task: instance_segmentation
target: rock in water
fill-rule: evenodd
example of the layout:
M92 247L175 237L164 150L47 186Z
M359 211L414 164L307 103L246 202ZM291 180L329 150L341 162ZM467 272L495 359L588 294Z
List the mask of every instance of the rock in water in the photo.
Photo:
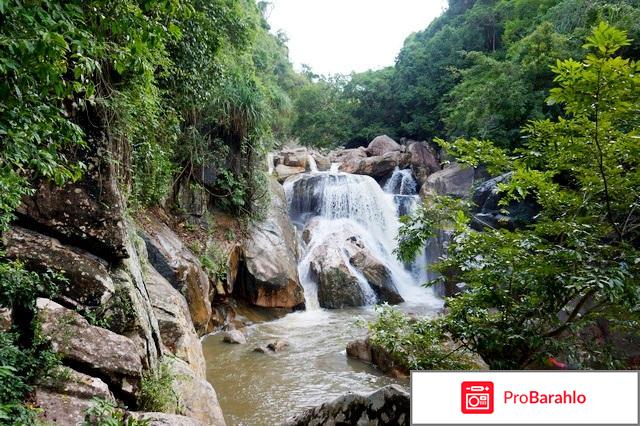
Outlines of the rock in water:
M283 425L287 426L309 426L332 425L409 425L410 419L410 394L398 385L391 385L380 389L368 395L356 394L349 393L335 400L307 410L300 414L287 420Z
M243 333L239 330L231 330L224 333L223 341L227 343L236 344L246 344L247 342L245 337Z
M296 232L289 216L283 188L275 180L270 179L271 202L264 220L251 226L249 232L249 237L243 245L244 259L234 291L234 295L242 298L251 304L262 307L291 309L304 307L304 296L297 269L298 251Z
M311 254L312 258L310 265L311 271L315 276L318 286L318 298L320 306L329 309L340 309L346 307L365 306L366 300L364 292L358 278L351 269L348 264L348 260L343 256L341 248L330 240L326 243L315 248Z
M431 174L438 172L441 168L439 163L432 149L424 142L414 142L409 145L408 151L411 155L410 162L413 173L420 185L423 185Z
M393 140L393 139L386 135L381 135L372 140L366 149L367 154L370 156L381 156L386 154L390 152L402 152L404 148Z

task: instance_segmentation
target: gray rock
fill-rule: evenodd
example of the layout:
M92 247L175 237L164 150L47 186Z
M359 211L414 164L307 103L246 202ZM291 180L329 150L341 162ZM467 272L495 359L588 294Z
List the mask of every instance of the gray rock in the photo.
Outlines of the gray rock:
M364 147L359 147L361 148L340 150L330 153L329 157L331 162L340 163L355 161L366 158L368 153Z
M133 418L146 421L149 426L205 426L210 424L204 423L190 417L180 415L160 413L138 412L129 412L128 414Z
M39 417L44 424L56 424L73 426L83 424L86 411L91 408L94 404L90 399L78 397L57 392L42 388L36 388L34 394L34 404L39 407L42 411Z
M391 385L380 389L368 395L349 393L335 400L307 410L300 414L287 420L284 424L285 426L354 425L409 425L410 419L410 394L398 385Z
M387 135L383 135L377 137L371 141L366 149L367 154L370 156L381 156L386 154L390 152L402 152L404 148Z
M408 151L411 156L410 161L412 172L418 182L422 185L426 182L428 177L432 174L442 170L434 152L428 144L424 142L413 142L408 145Z
M223 341L227 343L234 344L245 344L247 343L246 338L243 333L239 330L230 330L226 332L225 332L223 337Z
M8 331L11 329L12 325L12 310L8 308L0 307L0 331Z
M157 320L162 341L167 351L189 364L196 374L203 378L206 374L206 366L201 343L197 335L191 319L188 306L184 297L163 277L149 264L145 274L145 280L154 312Z
M304 296L297 269L298 251L296 232L288 213L287 205L283 188L274 180L270 178L270 188L271 198L269 207L264 220L251 226L248 233L249 237L243 244L244 259L234 291L234 296L239 297L253 305L268 308L281 308L292 309L304 306Z
M405 367L396 363L390 353L382 347L372 344L370 339L368 338L356 340L347 344L346 351L348 357L361 360L361 361L375 365L381 372L389 376L398 378L401 377L407 377L410 371Z
M365 278L375 293L379 302L386 302L392 304L397 304L405 301L400 295L393 281L390 270L366 248L359 248L350 257L350 262Z
M473 168L467 167L463 167L455 162L442 170L434 173L428 177L426 182L421 189L421 197L426 198L429 194L444 195L459 198L466 198L470 197L473 184L476 182L476 172Z
M219 426L225 426L225 421L215 391L211 384L204 378L197 376L185 362L175 358L170 360L169 365L174 376L173 387L174 393L178 398L176 406L180 408L181 413L206 425Z
M100 306L106 303L114 293L115 287L108 270L109 266L107 262L83 250L62 244L58 240L20 227L14 226L3 234L7 257L23 261L30 269L38 271L45 271L49 269L63 274L68 280L68 284L61 287L59 291L62 297L74 303L79 303L85 306Z
M283 182L291 176L302 173L306 171L305 167L294 167L288 166L281 164L275 167L275 173L279 182Z
M196 256L188 250L180 239L169 227L153 216L148 216L144 222L140 224L144 230L141 235L145 242L149 260L152 266L176 289L185 296L193 323L199 335L205 334L212 312L210 297L210 281Z
M96 373L99 377L124 395L134 398L138 392L143 365L143 360L140 355L137 345L130 339L112 332L103 328L92 326L81 316L75 312L65 308L50 300L41 298L37 300L38 318L41 324L43 335L50 340L54 350L62 356L64 362L70 363L79 368Z
M47 390L47 391L89 400L96 397L115 403L115 400L107 384L101 379L84 374L65 366L60 366L52 377L50 377L38 384L38 388Z
M316 247L311 253L310 269L318 286L318 299L321 307L331 309L340 309L346 307L362 306L366 304L365 296L358 279L349 267L348 260L343 255L341 247L334 241L329 240L326 243Z

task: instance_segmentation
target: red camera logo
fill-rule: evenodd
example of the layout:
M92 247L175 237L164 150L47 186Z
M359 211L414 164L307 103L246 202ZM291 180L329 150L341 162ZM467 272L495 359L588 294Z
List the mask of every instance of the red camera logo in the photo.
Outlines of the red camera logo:
M462 382L461 387L461 409L463 414L491 414L494 410L494 386L493 382Z

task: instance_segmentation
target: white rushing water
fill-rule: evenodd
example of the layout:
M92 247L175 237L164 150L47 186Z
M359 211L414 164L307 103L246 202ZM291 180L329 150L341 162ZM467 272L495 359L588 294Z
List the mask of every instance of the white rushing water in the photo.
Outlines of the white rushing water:
M346 239L354 236L390 270L396 287L405 300L398 309L417 315L434 315L443 303L430 291L419 286L425 279L426 256L422 256L411 265L404 265L393 255L399 224L398 216L414 209L419 203L411 173L405 170L396 170L383 187L370 177L338 173L338 164L334 164L329 172L309 172L289 179L285 185L291 216L299 229L312 228L310 239L304 250L298 269L305 293L307 310L291 313L273 322L258 318L245 331L249 345L230 345L223 343L221 333L205 338L203 345L207 366L207 377L215 388L228 425L280 425L288 416L351 392L369 393L391 383L407 386L408 380L386 377L370 365L348 358L345 353L346 344L367 334L366 329L356 326L355 319L371 321L377 316L372 306L332 310L319 308L316 284L309 274L310 253L319 244L331 240L338 249ZM269 355L254 352L252 347L265 345L279 339L286 340L290 345L285 351ZM364 290L369 303L375 303L375 295L364 277L356 270L351 270ZM345 258L346 266L351 263Z
M309 153L308 158L309 168L311 173L315 173L318 172L318 169L316 161L314 157L310 154Z
M435 309L442 303L431 291L420 286L426 281L426 257L424 253L410 265L404 265L396 258L394 251L397 247L397 237L400 224L398 216L409 213L420 203L416 191L417 185L409 170L396 170L382 189L372 177L336 172L333 166L331 171L302 175L286 184L285 188L292 218L301 229L308 225L311 236L298 267L301 281L305 290L307 309L320 309L317 297L317 286L309 271L315 248L328 242L345 240L355 235L390 271L393 281L402 297L410 304L432 305ZM343 252L345 263L358 279L368 302L375 303L376 297L365 278L353 268Z

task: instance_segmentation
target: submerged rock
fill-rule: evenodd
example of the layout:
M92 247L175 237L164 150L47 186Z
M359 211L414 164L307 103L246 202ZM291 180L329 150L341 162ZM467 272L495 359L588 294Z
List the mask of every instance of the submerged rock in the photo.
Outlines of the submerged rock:
M298 415L287 420L283 425L287 426L309 426L332 425L409 425L410 419L410 394L398 385L391 385L380 389L368 395L350 393L314 408L309 409Z
M246 344L247 342L246 338L243 333L239 330L230 330L226 332L225 332L223 337L223 341L226 343L235 344Z
M249 237L243 244L244 257L234 290L234 295L243 299L253 305L269 308L282 308L291 309L304 307L304 296L302 287L299 280L297 268L298 252L297 239L295 229L289 217L283 188L271 178L270 183L271 200L265 219L258 223L252 225L248 233Z
M274 352L280 352L289 347L289 343L286 341L282 340L278 340L276 341L268 344L267 347L270 350Z

